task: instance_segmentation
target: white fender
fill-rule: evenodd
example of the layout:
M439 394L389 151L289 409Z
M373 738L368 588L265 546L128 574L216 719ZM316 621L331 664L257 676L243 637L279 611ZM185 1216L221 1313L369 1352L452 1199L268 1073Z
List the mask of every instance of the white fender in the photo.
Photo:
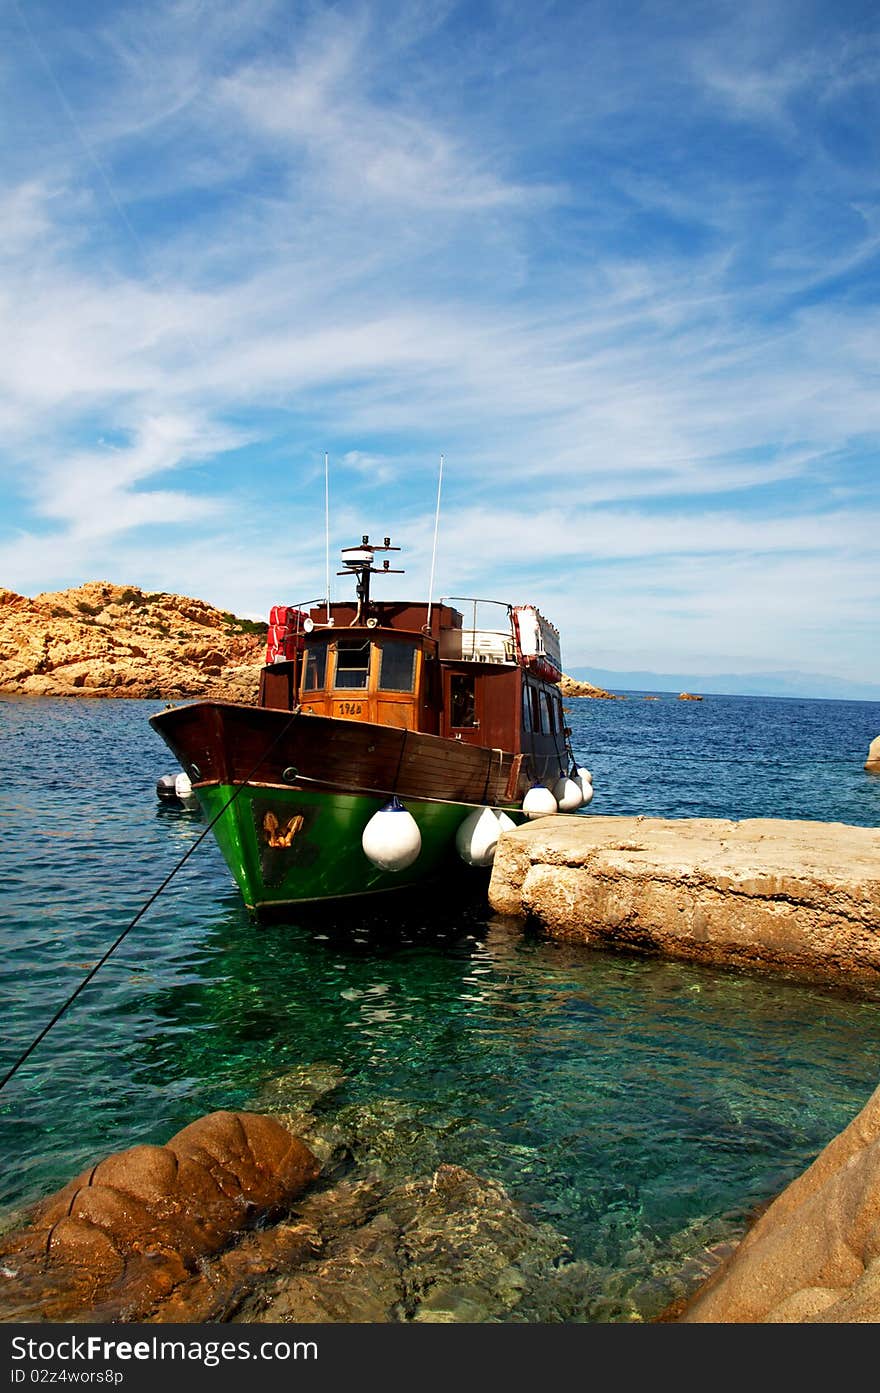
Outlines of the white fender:
M572 812L581 807L584 802L584 795L580 780L571 776L562 776L554 786L553 793L557 801L559 811L563 813Z
M405 869L414 863L421 851L421 836L418 824L399 799L395 797L372 816L365 827L362 836L362 848L369 860L380 869L395 872Z
M524 798L521 806L523 811L530 820L555 813L557 809L556 799L551 791L542 785L536 785L529 789Z
M455 844L459 855L467 865L485 867L492 864L500 829L498 816L491 808L486 807L473 810L463 820L456 831Z

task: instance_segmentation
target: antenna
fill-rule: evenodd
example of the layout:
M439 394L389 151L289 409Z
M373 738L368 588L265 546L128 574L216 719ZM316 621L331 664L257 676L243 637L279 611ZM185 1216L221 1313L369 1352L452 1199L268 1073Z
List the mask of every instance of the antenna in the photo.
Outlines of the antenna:
M329 454L325 451L325 554L327 622L329 626L331 618L330 560L329 521Z
M435 520L431 565L426 627L429 633L431 626L432 604L439 523L444 456L440 455Z

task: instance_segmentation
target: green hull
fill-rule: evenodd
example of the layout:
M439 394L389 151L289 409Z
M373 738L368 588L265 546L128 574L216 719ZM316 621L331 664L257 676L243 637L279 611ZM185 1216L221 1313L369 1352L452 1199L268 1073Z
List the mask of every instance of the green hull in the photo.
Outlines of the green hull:
M406 808L416 820L421 836L421 851L413 865L396 873L379 869L366 857L360 840L370 818L387 804L387 798L356 794L305 791L281 787L243 786L222 815L221 810L235 795L234 785L201 786L197 793L209 820L220 815L213 830L223 855L249 909L259 917L274 908L379 893L414 885L442 873L446 866L460 864L455 847L455 832L474 805L406 799ZM281 834L295 826L289 845L271 845L264 828L268 814Z

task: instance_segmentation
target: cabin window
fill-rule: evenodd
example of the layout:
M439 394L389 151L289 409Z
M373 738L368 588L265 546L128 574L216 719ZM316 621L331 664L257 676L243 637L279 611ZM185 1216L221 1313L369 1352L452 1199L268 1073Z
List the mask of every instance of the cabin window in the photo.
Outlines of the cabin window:
M369 641L341 641L337 645L334 687L348 689L365 689L368 685L371 645Z
M455 727L472 727L477 726L475 702L475 679L465 674L453 674L450 678L450 726Z
M538 699L539 695L537 689L525 682L522 691L522 705L523 709L522 720L524 730L535 731L540 730L540 719L538 705Z
M311 691L323 689L325 681L327 646L323 643L306 649L305 656L305 672L304 687L306 691Z
M545 692L540 694L541 696L540 708L541 722L541 729L543 733L552 733L555 728L555 714L553 701L549 693Z
M412 644L391 642L382 647L380 660L379 689L386 691L408 693L412 692L414 687L416 646Z

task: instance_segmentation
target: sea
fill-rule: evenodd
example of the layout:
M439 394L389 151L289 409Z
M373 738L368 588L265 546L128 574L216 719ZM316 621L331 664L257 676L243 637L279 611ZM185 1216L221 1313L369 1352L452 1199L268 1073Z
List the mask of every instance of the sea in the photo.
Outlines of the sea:
M25 1208L109 1152L144 1142L159 1143L208 1110L251 1106L281 1073L328 1068L342 1078L333 1106L368 1106L386 1129L388 1152L400 1177L427 1174L443 1160L500 1181L533 1221L554 1227L583 1276L579 1322L651 1321L742 1235L750 1221L855 1116L880 1081L880 994L788 978L561 945L492 914L481 891L440 906L428 891L400 907L352 905L265 928L252 924L210 834L199 812L170 808L157 800L156 779L178 769L147 721L160 701L0 698L0 991L2 995L2 1074L10 1070L133 919L148 906L121 944L0 1090L0 1225L15 1223ZM578 815L813 819L872 827L880 824L880 778L863 770L869 744L880 732L880 703L720 696L684 703L671 693L627 693L622 701L568 700L574 755L593 772L595 799ZM190 849L193 853L153 901L164 880Z

